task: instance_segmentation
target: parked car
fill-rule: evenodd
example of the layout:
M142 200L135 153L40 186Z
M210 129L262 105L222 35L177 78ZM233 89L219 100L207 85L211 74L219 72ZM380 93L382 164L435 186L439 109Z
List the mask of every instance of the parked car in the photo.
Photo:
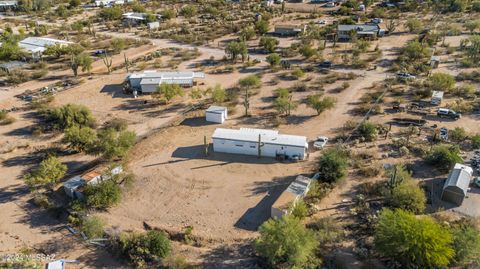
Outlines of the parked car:
M332 62L330 61L324 61L320 63L319 66L319 67L324 68L331 68L332 66Z
M335 7L336 6L335 2L328 2L323 6L326 7Z
M383 22L384 21L380 18L374 18L370 20L370 23L377 24L379 24Z
M397 73L397 78L402 79L414 79L417 78L413 75L409 73L405 72L399 72L401 73Z
M323 149L327 142L328 142L328 138L324 136L320 136L314 141L313 146L316 149Z
M327 24L326 20L320 20L316 22L316 24L323 25Z
M96 50L94 53L95 56L102 56L106 54L106 50L100 49L101 50Z
M444 108L439 108L437 111L437 116L441 118L447 118L454 119L456 120L461 118L461 114L454 111L450 109Z
M439 134L440 139L445 140L443 141L448 141L448 129L444 127L442 127L441 129L440 127Z

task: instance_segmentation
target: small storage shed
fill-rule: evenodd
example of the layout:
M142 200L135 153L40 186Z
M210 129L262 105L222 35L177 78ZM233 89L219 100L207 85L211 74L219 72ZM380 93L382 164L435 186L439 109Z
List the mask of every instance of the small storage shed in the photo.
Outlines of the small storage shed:
M442 193L442 200L453 203L459 206L463 203L463 201L467 195L468 190L470 182L472 178L473 173L473 169L471 167L457 163L452 170L449 175L444 185Z
M433 105L439 105L441 104L443 99L444 93L443 91L434 91L432 92L431 103Z
M210 106L206 111L206 120L207 122L222 123L228 118L227 112L227 108L226 107L216 106Z
M81 199L83 198L83 194L79 191L81 187L85 184L85 181L80 177L82 176L76 176L66 181L63 186L65 192L68 197L75 199Z
M290 135L280 134L275 130L256 129L250 128L231 129L217 128L212 135L214 153L215 152L238 154L258 156L278 158L286 159L295 158L302 160L307 158L308 143L305 136Z
M301 175L299 175L278 198L272 206L271 209L271 218L281 218L282 216L290 214L290 211L295 204L301 199L306 196L309 190L311 182L311 179Z
M439 67L440 61L441 61L439 56L432 56L431 55L430 64L433 69L438 68L438 65Z

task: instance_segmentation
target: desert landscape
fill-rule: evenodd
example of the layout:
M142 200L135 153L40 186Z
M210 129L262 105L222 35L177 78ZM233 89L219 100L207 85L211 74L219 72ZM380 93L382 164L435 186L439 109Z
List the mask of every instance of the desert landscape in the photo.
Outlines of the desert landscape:
M478 268L480 245L480 79L479 60L480 2L456 0L436 2L358 1L195 1L68 1L60 3L37 0L0 2L0 172L0 268L418 268Z

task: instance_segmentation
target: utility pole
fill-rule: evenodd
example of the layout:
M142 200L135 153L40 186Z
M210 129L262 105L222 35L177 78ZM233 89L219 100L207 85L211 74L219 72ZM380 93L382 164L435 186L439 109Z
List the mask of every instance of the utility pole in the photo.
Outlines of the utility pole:
M124 60L125 64L126 72L129 73L129 63L130 65L129 60L127 57L125 52L124 55Z

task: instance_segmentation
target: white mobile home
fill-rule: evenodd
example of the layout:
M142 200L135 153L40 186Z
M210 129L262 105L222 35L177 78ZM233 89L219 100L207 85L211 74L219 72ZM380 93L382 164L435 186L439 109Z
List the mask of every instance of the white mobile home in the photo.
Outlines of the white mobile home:
M191 87L196 85L196 79L203 78L206 76L203 72L159 72L152 70L148 70L141 73L132 73L127 76L125 81L127 89L132 91L135 90L140 91L144 93L150 93L154 92L160 84L175 84L179 85L183 87Z
M384 32L377 24L364 24L348 25L338 24L336 33L339 40L350 40L352 37L352 33L355 33L358 38L371 39L375 39L380 36L383 36Z
M272 206L271 209L271 218L281 218L282 216L290 214L290 211L294 205L308 193L310 187L311 179L304 176L299 175L278 198Z
M207 122L222 123L228 118L227 112L227 108L226 107L216 106L210 106L206 111L206 120Z
M281 36L294 36L305 32L307 28L307 25L290 25L283 24L279 25L275 25L274 29L274 33Z
M308 145L307 138L304 136L288 135L280 134L275 130L256 129L246 128L241 128L237 130L233 129L229 129L217 128L212 136L214 152L218 152L238 154L249 155L260 156L277 158L297 158L301 160L307 158Z
M433 105L439 105L441 104L443 99L444 93L443 91L434 91L432 92L431 103Z

